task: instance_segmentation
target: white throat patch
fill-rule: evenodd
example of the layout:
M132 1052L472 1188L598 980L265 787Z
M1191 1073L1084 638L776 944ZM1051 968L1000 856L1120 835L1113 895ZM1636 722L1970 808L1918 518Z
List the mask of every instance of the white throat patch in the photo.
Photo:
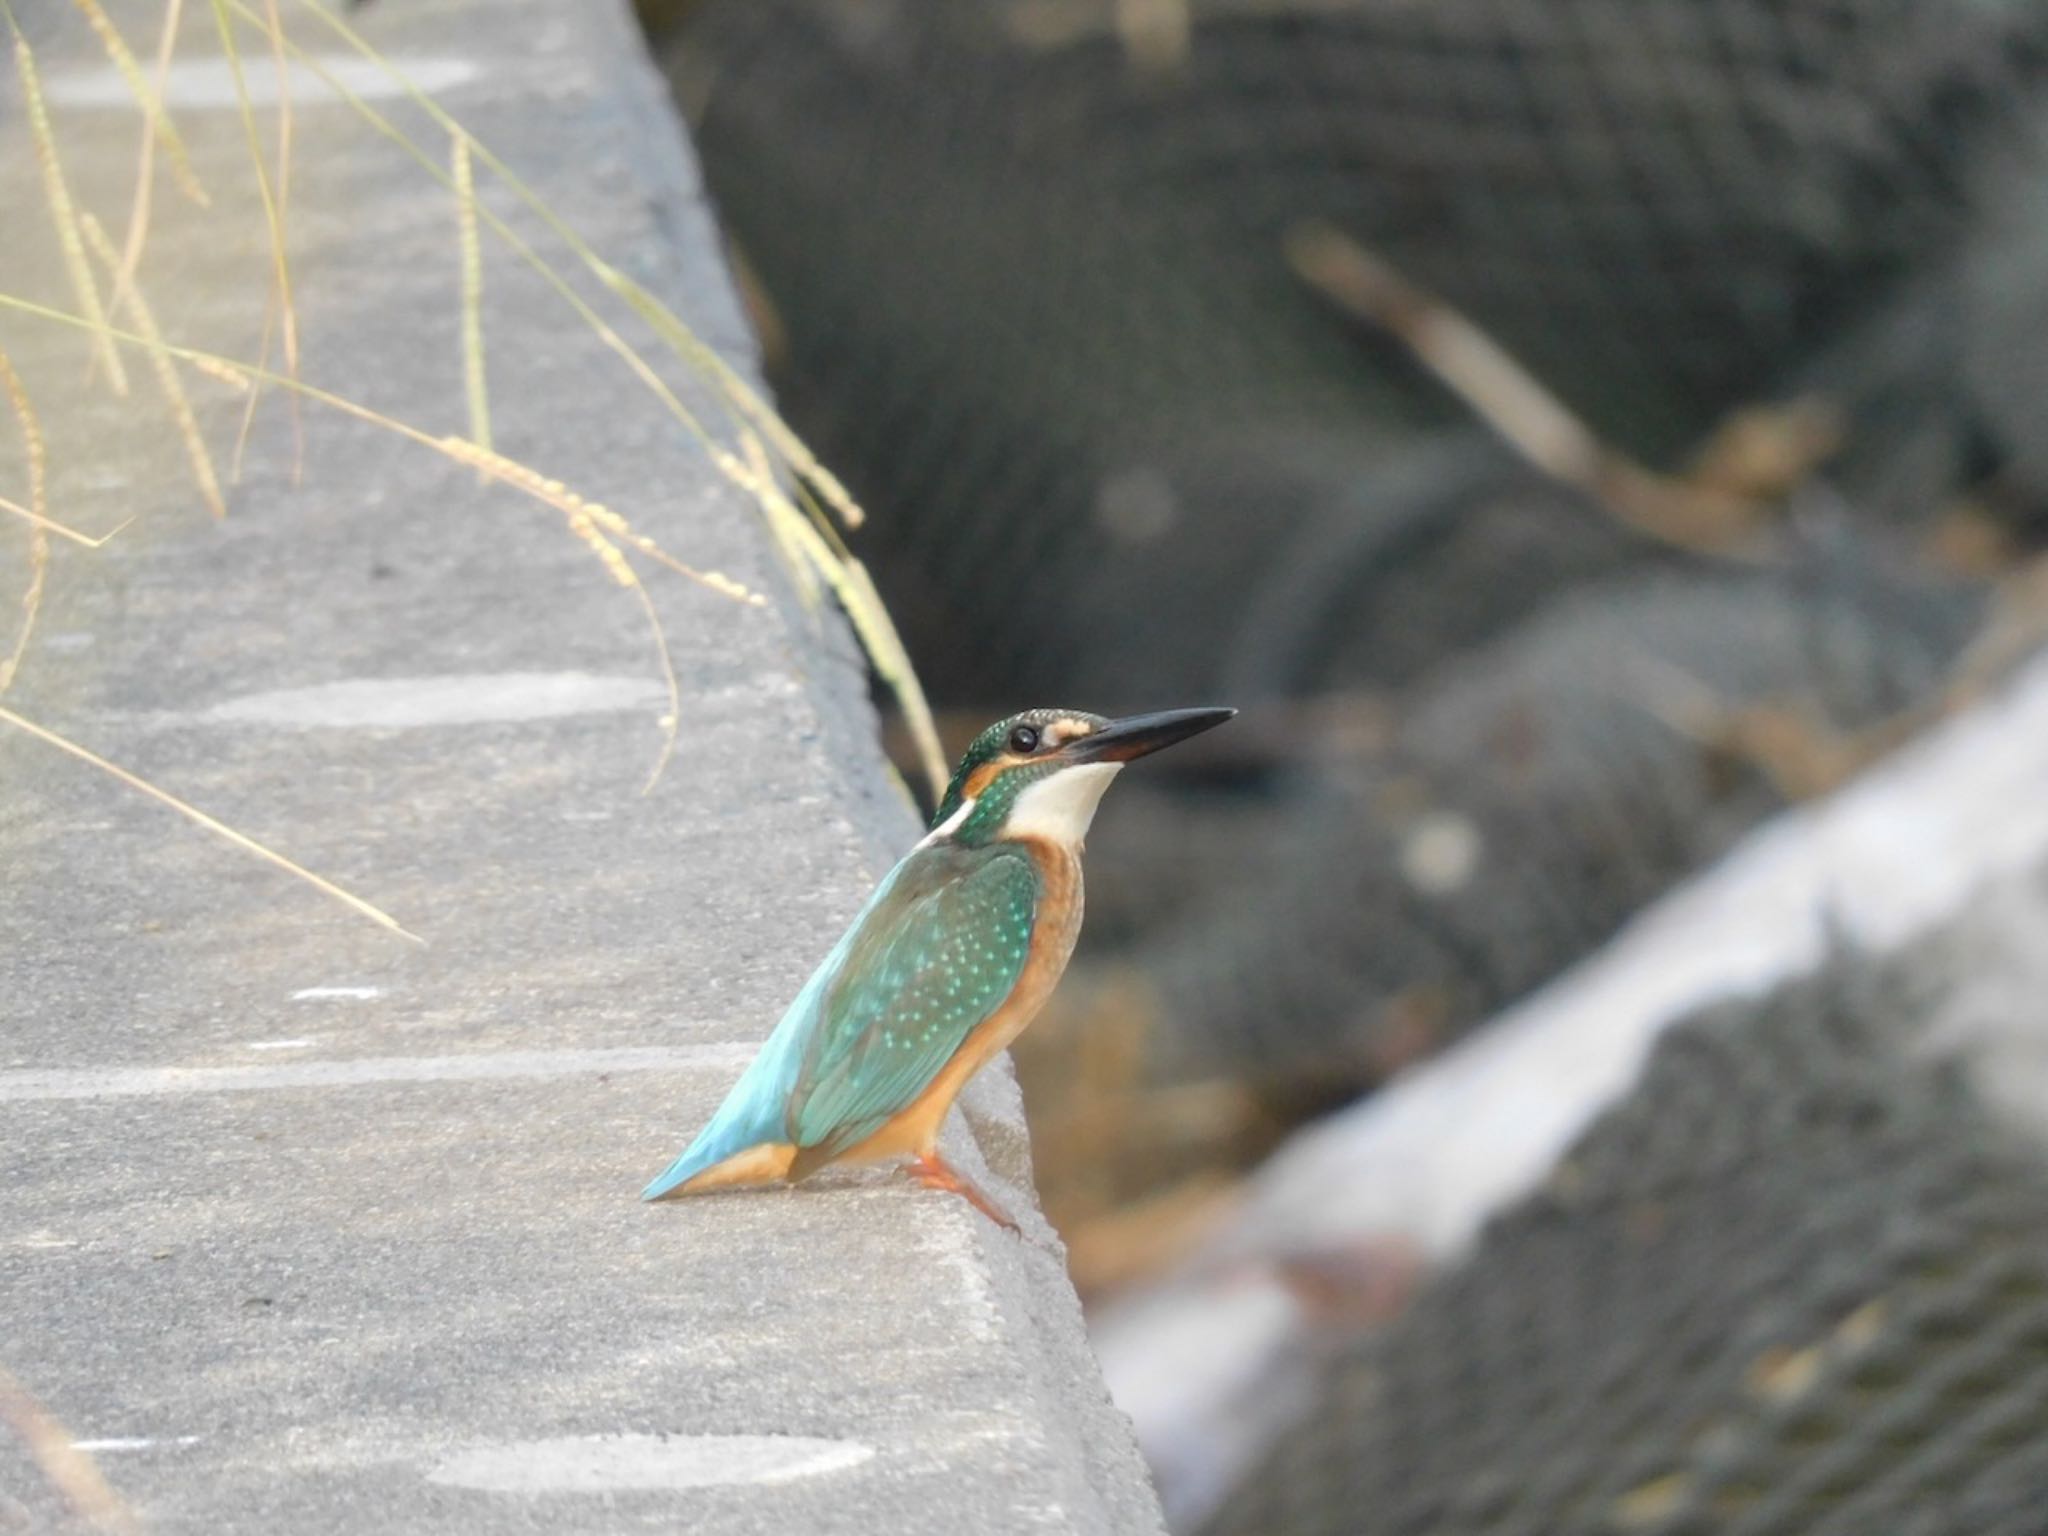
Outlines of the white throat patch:
M964 799L952 815L926 833L917 846L921 848L930 846L949 837L957 831L974 809L976 800L973 796Z
M1109 761L1063 768L1029 785L1020 793L1005 822L1004 835L1015 838L1036 837L1070 848L1077 848L1085 838L1100 799L1123 765Z

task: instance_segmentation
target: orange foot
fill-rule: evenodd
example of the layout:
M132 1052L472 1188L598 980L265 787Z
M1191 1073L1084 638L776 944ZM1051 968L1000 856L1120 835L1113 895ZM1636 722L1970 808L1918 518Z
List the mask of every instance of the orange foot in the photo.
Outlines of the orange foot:
M907 1166L910 1174L925 1187L945 1190L962 1196L998 1225L1014 1233L1020 1232L1018 1224L970 1180L953 1169L934 1152L920 1156Z

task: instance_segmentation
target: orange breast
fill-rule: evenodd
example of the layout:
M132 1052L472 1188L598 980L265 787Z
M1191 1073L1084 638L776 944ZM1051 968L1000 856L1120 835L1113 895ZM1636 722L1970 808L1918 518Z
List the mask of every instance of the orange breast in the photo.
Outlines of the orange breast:
M1079 853L1036 838L1024 842L1039 872L1042 890L1034 920L1030 951L1012 992L993 1014L972 1032L936 1078L912 1104L837 1160L864 1161L932 1152L945 1115L968 1080L1015 1039L1043 1007L1068 965L1081 925L1085 901Z

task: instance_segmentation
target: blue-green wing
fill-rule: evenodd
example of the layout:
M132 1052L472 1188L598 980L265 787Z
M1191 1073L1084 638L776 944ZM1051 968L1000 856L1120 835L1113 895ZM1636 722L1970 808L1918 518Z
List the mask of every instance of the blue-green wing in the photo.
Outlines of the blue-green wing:
M1013 989L1026 961L1040 885L1035 866L1023 849L1001 847L970 849L942 845L917 851L897 873L886 896L868 913L820 1004L819 1021L788 1104L786 1129L802 1160L814 1165L856 1145L917 1099L974 1029L996 1010Z

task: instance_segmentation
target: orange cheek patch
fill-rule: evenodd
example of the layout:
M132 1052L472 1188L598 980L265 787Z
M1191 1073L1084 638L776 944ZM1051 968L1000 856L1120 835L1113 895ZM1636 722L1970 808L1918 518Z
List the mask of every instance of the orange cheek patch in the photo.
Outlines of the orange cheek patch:
M1016 762L1015 758L1005 755L983 765L970 774L962 789L963 798L977 799L998 774Z

